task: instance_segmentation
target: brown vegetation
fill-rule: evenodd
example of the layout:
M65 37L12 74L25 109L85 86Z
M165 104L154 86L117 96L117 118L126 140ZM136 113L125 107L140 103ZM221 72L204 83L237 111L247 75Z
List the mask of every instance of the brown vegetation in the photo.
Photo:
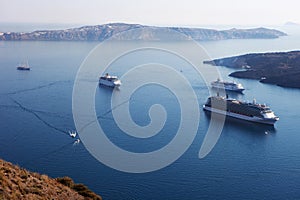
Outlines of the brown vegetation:
M4 161L0 159L0 200L7 200L5 199L13 200L17 200L26 199L30 200L43 199L72 199L76 200L78 199L87 200L91 199L96 200L101 200L101 197L97 195L90 190L83 184L75 184L72 179L68 177L53 179L46 175L42 175L37 173L30 172L26 170Z

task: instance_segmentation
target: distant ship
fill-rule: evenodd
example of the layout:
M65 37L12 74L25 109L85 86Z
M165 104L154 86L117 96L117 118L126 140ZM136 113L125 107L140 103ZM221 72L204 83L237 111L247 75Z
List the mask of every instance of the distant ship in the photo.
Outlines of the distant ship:
M110 76L107 72L105 75L100 77L99 80L99 85L102 85L110 87L117 87L121 86L121 82L118 78L117 76Z
M209 97L207 101L203 107L204 110L236 118L253 122L261 123L265 124L274 125L275 122L279 120L279 119L269 107L264 104L257 104L255 100L251 103L241 101L234 99L230 99L227 97L215 96L211 96L213 97Z
M29 67L28 61L25 63L21 63L17 66L17 70L30 70L30 65Z
M244 86L243 88L242 84L234 82L221 81L219 78L218 80L211 83L211 86L216 89L223 89L227 91L242 92L244 91Z

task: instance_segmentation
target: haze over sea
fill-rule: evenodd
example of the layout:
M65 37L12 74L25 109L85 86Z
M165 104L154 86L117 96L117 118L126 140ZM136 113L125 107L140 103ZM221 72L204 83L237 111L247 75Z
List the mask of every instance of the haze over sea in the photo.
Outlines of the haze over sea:
M223 67L218 68L224 79L237 81L243 84L246 89L244 94L232 94L233 98L248 100L255 98L258 102L267 104L281 118L273 127L234 120L226 120L221 136L213 150L203 159L198 159L198 153L209 125L210 117L202 111L201 107L209 96L208 89L199 76L184 63L167 56L160 58L183 68L182 72L189 80L197 96L200 110L200 119L198 132L191 146L176 162L160 170L148 173L135 174L120 172L101 164L87 151L82 143L74 145L74 139L68 136L68 131L75 129L72 112L72 94L74 79L81 64L88 54L99 43L89 42L0 41L0 157L28 169L55 177L62 176L70 176L77 182L82 182L105 199L294 199L300 198L300 150L299 145L300 137L298 128L300 107L300 90L279 87L274 85L263 84L255 80L235 79L226 76L233 70ZM103 117L98 119L109 138L116 144L130 151L143 152L160 148L171 140L178 127L180 112L176 99L170 91L156 85L148 85L136 91L131 98L130 109L133 120L138 124L146 126L149 122L148 110L151 105L158 103L163 105L168 113L166 125L159 137L150 138L146 141L136 140L122 133L115 123L110 110L110 99L112 91L106 88L96 88L96 112ZM296 26L286 26L281 29L289 34L289 36L273 39L226 40L220 41L199 42L211 58L217 58L247 53L300 50L300 28ZM115 74L121 76L124 72L124 67L129 68L135 59L148 61L156 52L145 51L123 58L111 65ZM16 64L27 59L33 70L29 71L16 71ZM192 51L181 42L179 47ZM129 45L121 41L118 45Z

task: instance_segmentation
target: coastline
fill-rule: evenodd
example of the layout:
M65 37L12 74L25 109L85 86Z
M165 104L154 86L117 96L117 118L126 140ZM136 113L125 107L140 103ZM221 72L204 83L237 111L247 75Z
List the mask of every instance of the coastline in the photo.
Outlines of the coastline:
M274 84L282 87L293 88L300 88L300 67L298 64L300 60L300 51L290 51L286 52L280 52L258 53L253 53L230 57L221 58L208 61L204 61L203 63L215 66L223 66L234 69L236 70L228 75L237 78L251 79L258 80L263 83Z
M68 177L57 178L53 179L46 175L28 171L13 164L0 159L0 199L10 199L14 200L23 199L65 199L84 200L82 199L91 200L101 200L101 197L90 190L83 184L78 184L74 183L72 179Z

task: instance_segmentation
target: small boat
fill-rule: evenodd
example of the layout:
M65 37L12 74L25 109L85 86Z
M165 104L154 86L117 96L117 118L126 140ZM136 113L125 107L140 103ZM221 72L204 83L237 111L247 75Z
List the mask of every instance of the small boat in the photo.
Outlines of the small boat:
M222 81L218 78L217 81L212 82L211 85L213 88L218 89L224 89L226 91L243 92L244 90L244 86L243 88L242 84L234 82Z
M227 97L215 96L211 96L213 97L209 97L207 101L203 107L204 110L224 115L231 117L248 121L254 122L271 125L274 125L275 122L279 120L279 119L269 107L264 104L257 104L255 99L252 103L250 103L233 99Z
M121 82L118 78L117 76L112 76L107 73L105 75L100 77L99 80L99 85L102 85L110 87L117 87L121 86Z
M28 61L25 63L21 63L17 66L17 70L30 70L30 65L29 67Z
M69 131L69 135L73 138L75 138L77 134L77 132L75 131Z
M73 143L73 146L75 146L79 144L80 143L80 139L76 139Z

